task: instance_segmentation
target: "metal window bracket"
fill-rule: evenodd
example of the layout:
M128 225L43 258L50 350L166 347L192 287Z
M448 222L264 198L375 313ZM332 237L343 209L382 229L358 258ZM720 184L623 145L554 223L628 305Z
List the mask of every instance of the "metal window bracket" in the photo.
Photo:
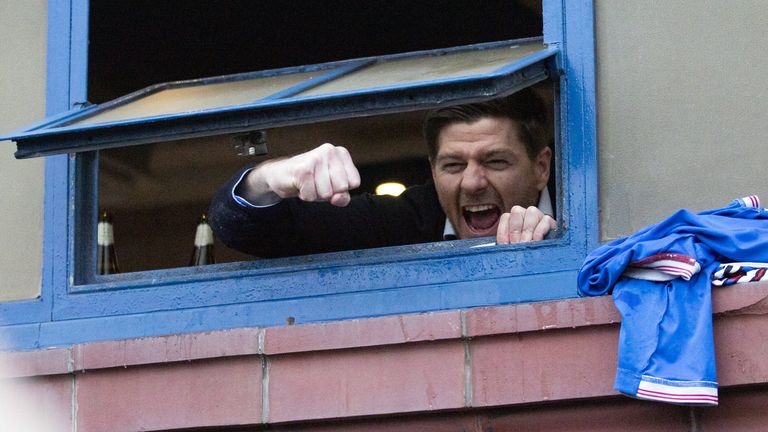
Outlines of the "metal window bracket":
M234 146L239 156L246 156L267 155L268 151L266 142L267 134L265 130L257 130L241 135L236 135L233 137L236 142L235 146Z

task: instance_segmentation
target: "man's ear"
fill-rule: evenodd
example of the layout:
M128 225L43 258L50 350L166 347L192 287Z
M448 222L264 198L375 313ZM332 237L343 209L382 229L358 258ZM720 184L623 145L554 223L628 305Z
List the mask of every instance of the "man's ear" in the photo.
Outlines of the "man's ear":
M534 160L534 168L537 179L537 186L539 191L543 190L548 183L550 174L550 170L552 155L552 149L548 146L541 150Z

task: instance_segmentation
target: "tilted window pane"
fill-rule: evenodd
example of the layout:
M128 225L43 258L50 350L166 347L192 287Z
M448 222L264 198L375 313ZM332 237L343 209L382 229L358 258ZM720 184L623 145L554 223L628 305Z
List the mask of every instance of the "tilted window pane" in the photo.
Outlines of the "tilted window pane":
M299 96L311 96L360 90L368 88L386 87L438 80L442 80L490 73L517 60L546 48L542 42L537 41L524 44L488 49L451 52L446 54L409 57L380 62L330 82L321 85L299 94Z
M279 126L426 108L442 104L496 96L541 81L549 75L550 61L557 54L538 38L452 48L276 70L160 84L90 108L78 109L56 116L0 139L12 139L17 142L16 157L21 158L94 150L188 138L239 133Z
M158 116L186 113L250 103L266 97L327 72L327 69L313 72L296 73L242 80L163 89L140 98L136 100L73 123L71 125L83 125Z

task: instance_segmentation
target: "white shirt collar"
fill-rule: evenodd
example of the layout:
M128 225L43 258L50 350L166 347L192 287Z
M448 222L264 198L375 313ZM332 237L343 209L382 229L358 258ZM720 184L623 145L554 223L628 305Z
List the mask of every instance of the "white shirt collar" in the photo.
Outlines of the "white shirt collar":
M554 218L554 213L549 193L547 185L540 193L539 201L537 207L545 214L550 216ZM443 235L443 239L457 239L454 228L446 216L446 221Z

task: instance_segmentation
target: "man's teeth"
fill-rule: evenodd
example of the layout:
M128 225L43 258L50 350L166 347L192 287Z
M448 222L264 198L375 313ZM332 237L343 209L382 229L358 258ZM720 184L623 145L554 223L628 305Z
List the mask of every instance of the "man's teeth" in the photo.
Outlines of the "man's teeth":
M470 212L477 212L489 210L490 210L496 207L493 205L477 205L475 206L466 206L465 205L464 210Z

